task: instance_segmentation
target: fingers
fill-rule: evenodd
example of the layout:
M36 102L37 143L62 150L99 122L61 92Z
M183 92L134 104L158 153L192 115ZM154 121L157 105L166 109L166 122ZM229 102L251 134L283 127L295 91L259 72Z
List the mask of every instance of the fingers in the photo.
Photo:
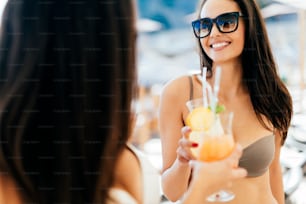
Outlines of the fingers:
M193 154L189 154L188 150L185 149L181 147L180 146L177 150L177 156L179 160L180 161L184 163L186 163L193 159L194 159L192 155Z
M237 168L232 170L232 175L234 179L236 179L243 178L247 176L247 171L245 169L241 168Z
M184 138L185 137L187 139L189 139L189 136L192 130L191 129L189 126L184 126L181 130L181 132Z
M241 145L237 143L232 153L229 157L228 160L231 168L234 167L232 170L232 176L235 178L241 178L246 176L247 175L247 171L245 169L241 168L238 167L239 161L239 160L242 155L243 150Z
M184 148L188 148L189 151L191 150L189 148L193 148L198 147L198 143L197 143L193 141L189 140L189 136L192 130L188 126L184 126L181 130L183 136L179 141L179 145Z
M179 140L179 145L177 150L177 154L180 161L187 162L190 160L196 159L195 158L190 149L198 146L198 144L191 141L183 137Z
M198 146L198 144L193 142L188 139L190 134L191 130L188 126L186 126L182 128L181 131L183 137L179 140L178 144L178 148L176 152L179 160L180 161L185 163L190 161L191 160L195 159L195 158L190 149Z
M238 167L239 160L242 155L242 146L240 144L236 144L231 154L227 159L232 167Z

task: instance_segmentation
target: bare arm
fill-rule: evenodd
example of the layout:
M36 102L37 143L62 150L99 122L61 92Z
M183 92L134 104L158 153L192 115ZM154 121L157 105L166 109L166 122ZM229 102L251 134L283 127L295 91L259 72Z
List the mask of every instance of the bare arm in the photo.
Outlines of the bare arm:
M282 177L282 173L279 159L280 159L281 139L279 132L277 132L275 136L275 155L274 160L273 160L269 170L270 170L270 183L272 192L274 196L278 203L279 204L283 204L285 203L283 183Z
M181 129L183 126L183 119L182 113L186 99L183 97L189 93L184 93L184 91L189 91L181 85L184 78L180 78L171 82L165 86L161 97L159 113L159 130L161 135L162 149L163 164L162 175L162 183L163 191L165 195L169 200L174 201L180 199L187 189L190 176L191 172L191 169L188 162L190 158L186 154L183 149L179 149L179 141L182 137ZM185 156L178 156L183 155Z

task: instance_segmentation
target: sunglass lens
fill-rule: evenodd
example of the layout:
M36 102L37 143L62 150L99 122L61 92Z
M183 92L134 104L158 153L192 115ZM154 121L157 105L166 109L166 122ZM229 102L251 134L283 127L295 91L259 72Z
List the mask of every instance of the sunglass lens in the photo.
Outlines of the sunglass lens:
M201 38L206 36L208 35L211 28L211 21L208 19L200 19L202 20L198 20L193 23L193 27L196 35L197 37L201 37Z
M217 24L221 32L227 33L228 32L234 32L232 31L236 30L238 21L238 16L233 14L224 14L226 15L219 16L217 20Z

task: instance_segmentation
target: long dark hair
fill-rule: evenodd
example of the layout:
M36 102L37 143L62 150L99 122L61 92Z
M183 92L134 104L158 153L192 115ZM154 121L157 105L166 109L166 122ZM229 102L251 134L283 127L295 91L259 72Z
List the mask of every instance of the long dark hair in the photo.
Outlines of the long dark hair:
M33 0L13 1L9 0L4 11L1 28L0 55L0 171L7 172L16 182L20 188L24 199L33 203L45 204L50 203L105 203L108 191L113 181L113 170L119 155L130 135L131 101L135 91L135 40L136 34L134 22L135 18L133 0L98 0L76 1L55 0L49 1Z
M274 127L282 133L282 142L285 141L288 129L289 128L292 115L292 99L285 85L281 80L278 74L276 64L271 49L264 21L257 4L252 0L232 0L237 3L241 10L245 24L245 43L241 58L243 70L243 80L250 94L251 100L256 114L261 123L267 128L268 126L260 115L264 115L271 122ZM211 74L212 65L212 61L206 54L201 46L200 39L198 43L201 67L206 66ZM200 16L201 9L207 0L200 1L198 15Z

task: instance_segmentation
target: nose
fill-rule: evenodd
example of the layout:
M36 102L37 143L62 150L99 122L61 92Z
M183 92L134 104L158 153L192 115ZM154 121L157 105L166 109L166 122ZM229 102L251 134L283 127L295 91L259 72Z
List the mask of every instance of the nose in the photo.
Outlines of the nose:
M217 27L216 23L213 23L212 30L211 28L210 36L220 35L220 32Z

